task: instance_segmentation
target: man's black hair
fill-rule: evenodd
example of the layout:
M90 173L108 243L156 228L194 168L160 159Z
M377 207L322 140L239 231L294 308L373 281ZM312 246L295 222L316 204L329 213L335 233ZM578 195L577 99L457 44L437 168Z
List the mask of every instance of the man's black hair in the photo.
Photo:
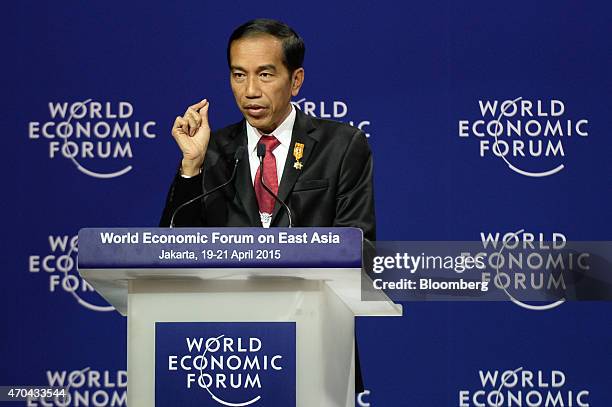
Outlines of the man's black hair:
M305 50L305 44L301 37L290 27L286 24L276 20L270 19L254 19L243 24L234 30L229 39L227 47L227 58L228 64L231 69L230 53L230 49L232 42L242 38L264 34L271 35L281 40L283 49L283 62L291 75L296 69L303 66Z

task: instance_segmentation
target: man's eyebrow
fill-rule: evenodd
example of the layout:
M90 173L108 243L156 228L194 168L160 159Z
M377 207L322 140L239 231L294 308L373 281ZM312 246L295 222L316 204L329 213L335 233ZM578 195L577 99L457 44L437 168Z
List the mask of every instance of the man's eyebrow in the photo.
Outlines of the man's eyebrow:
M257 72L261 72L266 70L277 71L277 67L273 64L267 64L265 65L260 66L257 68ZM242 67L234 65L233 64L230 68L231 71L237 70L242 71L246 71L246 69Z
M267 70L276 71L276 66L272 64L269 64L265 65L259 66L257 71L259 72Z

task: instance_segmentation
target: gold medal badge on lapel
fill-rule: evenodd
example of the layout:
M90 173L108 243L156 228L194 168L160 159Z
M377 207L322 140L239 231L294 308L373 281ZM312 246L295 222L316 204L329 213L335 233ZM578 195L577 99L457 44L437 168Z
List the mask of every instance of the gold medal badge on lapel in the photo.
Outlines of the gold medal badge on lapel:
M295 157L296 161L293 165L295 169L300 170L303 168L303 164L299 161L303 156L304 148L304 144L295 142L294 146L293 155Z

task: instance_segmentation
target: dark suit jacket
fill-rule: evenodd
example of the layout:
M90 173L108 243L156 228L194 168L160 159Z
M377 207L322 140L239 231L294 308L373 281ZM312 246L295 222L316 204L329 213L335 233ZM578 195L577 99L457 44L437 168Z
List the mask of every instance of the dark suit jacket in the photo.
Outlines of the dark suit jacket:
M279 186L278 196L292 209L293 226L339 226L361 227L367 240L375 241L375 219L372 177L372 156L364 133L354 127L338 122L313 118L296 109L296 117L288 155ZM206 226L213 227L236 226L261 226L257 202L252 183L248 158L246 153L238 165L236 178L232 184L210 195L202 202L196 202L183 208L175 218L175 226ZM201 175L186 180L177 174L170 189L160 225L168 227L173 210L184 202L229 180L233 168L235 151L240 146L247 147L246 122L242 121L212 133ZM271 226L288 226L288 215L277 202L273 212ZM294 169L293 149L296 142L304 144L303 169Z
M293 226L341 226L362 228L366 240L375 241L375 219L372 176L372 156L364 133L354 127L338 122L313 118L296 109L296 117L288 155L277 195L292 209ZM261 226L259 212L251 176L248 157L246 153L238 165L236 177L233 183L198 202L185 206L175 217L175 226L191 226L216 227L235 226L240 227ZM229 180L233 169L235 152L239 146L247 147L246 122L242 121L212 133L201 175L187 179L183 178L177 173L169 191L160 226L169 226L172 214L179 205ZM277 202L273 212L271 226L288 226L288 216ZM303 169L294 169L293 149L296 142L304 144ZM356 350L356 393L364 391L358 352Z

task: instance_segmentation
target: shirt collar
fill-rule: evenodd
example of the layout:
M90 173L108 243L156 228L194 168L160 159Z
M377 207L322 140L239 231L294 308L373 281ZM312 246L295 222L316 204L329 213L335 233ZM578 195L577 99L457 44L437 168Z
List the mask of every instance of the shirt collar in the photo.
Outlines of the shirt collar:
M296 113L293 104L291 104L291 111L282 123L272 132L270 134L275 136L281 144L289 148L291 141L291 137L296 117ZM259 131L249 124L249 123L246 119L246 126L248 142L248 148L249 154L256 150L259 141L262 135Z

